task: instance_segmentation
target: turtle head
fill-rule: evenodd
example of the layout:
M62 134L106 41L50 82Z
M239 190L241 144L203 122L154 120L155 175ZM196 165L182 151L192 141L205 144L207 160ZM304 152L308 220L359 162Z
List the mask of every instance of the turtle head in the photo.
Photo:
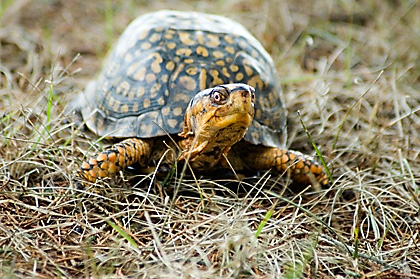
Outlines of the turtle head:
M196 94L190 102L185 114L183 131L180 136L186 138L188 143L184 147L184 152L180 159L186 159L188 154L191 162L195 163L197 169L210 167L218 162L223 154L227 153L231 147L233 145L242 139L251 123L254 115L254 111L255 89L245 84L227 84L204 90Z

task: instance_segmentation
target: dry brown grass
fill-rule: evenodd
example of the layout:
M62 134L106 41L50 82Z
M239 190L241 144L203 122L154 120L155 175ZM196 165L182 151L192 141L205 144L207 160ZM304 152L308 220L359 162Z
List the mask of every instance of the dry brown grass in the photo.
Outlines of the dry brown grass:
M322 0L316 1L191 1L146 3L102 1L43 1L16 0L0 2L0 188L0 277L69 278L85 277L104 278L280 278L420 278L419 194L420 150L420 62L420 3L416 1ZM126 174L115 183L105 182L83 191L75 187L73 173L94 140L86 138L62 113L65 104L94 77L109 46L132 18L140 14L163 7L224 14L240 21L263 42L275 60L289 109L289 145L307 153L315 154L297 116L298 111L333 172L334 182L329 188L316 192L292 192L284 188L285 182L268 173L241 182L209 179L190 180L175 178L163 186L163 178ZM102 147L95 143L89 154Z

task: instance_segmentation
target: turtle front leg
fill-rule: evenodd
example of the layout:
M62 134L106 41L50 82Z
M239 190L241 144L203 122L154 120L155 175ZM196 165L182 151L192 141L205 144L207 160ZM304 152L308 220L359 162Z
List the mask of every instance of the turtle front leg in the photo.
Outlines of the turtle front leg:
M116 144L104 151L100 153L95 157L86 162L84 162L76 175L86 181L95 182L98 178L113 177L121 170L135 163L146 163L151 155L152 145L152 140L148 140L135 138L129 138Z
M322 186L329 184L328 178L321 165L316 162L312 158L297 151L288 150L279 148L259 146L249 147L249 152L242 153L242 159L248 168L259 170L266 170L273 169L279 172L285 172L289 173L292 180L297 183L306 185L311 183L314 177Z

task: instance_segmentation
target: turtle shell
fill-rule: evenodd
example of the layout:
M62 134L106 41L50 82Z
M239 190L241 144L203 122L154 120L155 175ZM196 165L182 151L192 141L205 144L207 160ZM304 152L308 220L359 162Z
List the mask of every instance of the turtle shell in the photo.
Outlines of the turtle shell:
M183 128L184 113L192 97L201 90L222 84L233 83L245 83L256 88L255 117L245 136L245 140L255 144L277 147L283 147L286 135L286 110L282 101L280 83L272 60L261 44L240 24L225 17L193 12L167 11L158 11L138 17L125 30L106 61L98 79L90 83L84 92L80 93L73 103L77 111L81 113L88 127L99 136L123 138L132 137L147 138L180 133Z

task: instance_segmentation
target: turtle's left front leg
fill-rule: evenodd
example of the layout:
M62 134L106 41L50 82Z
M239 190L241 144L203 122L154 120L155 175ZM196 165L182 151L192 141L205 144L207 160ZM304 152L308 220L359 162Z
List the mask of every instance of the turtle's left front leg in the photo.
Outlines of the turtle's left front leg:
M248 146L246 151L241 152L241 157L246 166L251 169L260 170L266 170L273 169L279 172L285 172L289 173L292 180L300 184L311 184L311 177L316 179L323 186L328 184L329 182L328 178L321 165L314 161L311 157L296 151L272 147L258 146Z
M83 180L93 182L95 182L98 178L111 177L115 176L120 171L135 163L138 163L143 166L148 160L151 154L153 140L148 139L128 138L100 153L95 157L83 163L78 171L77 176Z

